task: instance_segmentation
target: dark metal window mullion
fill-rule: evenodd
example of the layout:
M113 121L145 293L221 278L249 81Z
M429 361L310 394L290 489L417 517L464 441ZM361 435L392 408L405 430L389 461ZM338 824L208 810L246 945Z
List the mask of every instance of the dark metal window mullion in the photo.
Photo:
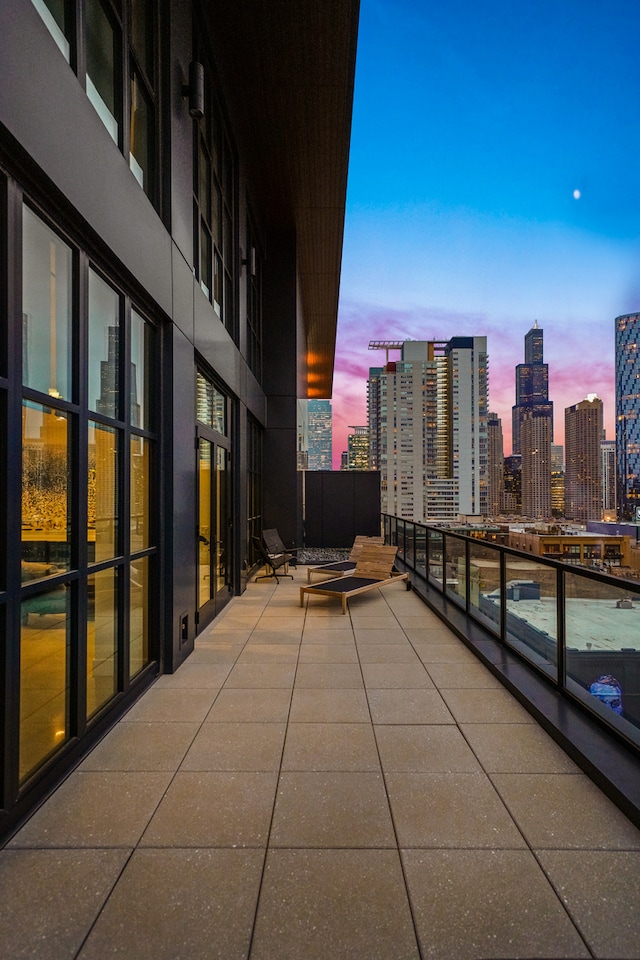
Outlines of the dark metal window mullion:
M124 691L129 688L130 624L130 490L131 444L130 410L131 402L131 301L126 297L123 304L123 313L121 326L122 336L121 347L120 408L124 427L122 431L121 468L119 486L119 493L121 552L124 557L121 574L119 601L120 605L120 614L119 625L122 629L118 654L118 689Z

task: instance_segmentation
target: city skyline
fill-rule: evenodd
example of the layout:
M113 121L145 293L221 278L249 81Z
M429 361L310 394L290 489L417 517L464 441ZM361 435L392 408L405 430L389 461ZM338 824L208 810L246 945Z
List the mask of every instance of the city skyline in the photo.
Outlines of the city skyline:
M511 450L511 408L515 401L514 369L522 360L522 339L536 321L544 330L556 442L564 443L563 410L595 392L603 401L607 438L614 438L614 318L640 309L640 233L637 214L640 192L633 159L640 141L634 47L640 24L640 8L630 0L616 0L607 6L570 0L514 7L503 0L492 0L481 9L465 0L431 9L415 0L362 0L334 384L334 468L338 469L350 423L365 422L367 369L384 361L368 349L369 340L445 340L454 334L488 337L490 408L503 420L505 454Z

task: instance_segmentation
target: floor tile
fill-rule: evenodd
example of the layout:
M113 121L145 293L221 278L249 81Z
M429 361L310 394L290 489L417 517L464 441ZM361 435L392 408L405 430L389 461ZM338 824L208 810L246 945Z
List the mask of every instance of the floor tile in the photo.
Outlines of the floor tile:
M165 793L171 779L170 773L112 772L85 772L75 771L35 813L9 843L9 847L131 847L135 846Z
M390 960L420 960L397 852L389 850L270 850L268 854L251 955L251 960Z
M477 664L477 657L461 643L455 644L450 642L446 643L430 643L424 640L416 640L411 643L424 664L447 663L460 663Z
M232 665L236 660L243 648L244 643L199 643L191 656L196 663L218 663Z
M552 774L493 774L491 780L531 846L535 849L583 848L602 849L627 849L640 850L640 832L608 798L583 774L556 775Z
M282 688L266 689L249 688L245 689L224 687L206 718L207 723L219 721L230 722L282 722L286 721L289 711L291 699L291 690Z
M282 847L364 848L369 847L395 847L395 839L387 799L381 774L370 772L348 772L325 771L321 772L283 772L280 778L269 846Z
M415 847L516 849L524 847L524 841L510 816L501 803L498 795L482 773L386 773L385 777L400 847Z
M397 624L393 627L385 628L378 628L377 620L372 622L376 625L369 626L356 624L354 627L354 635L358 643L387 644L407 644L407 639L401 628Z
M288 727L282 766L284 771L325 771L329 770L344 771L380 771L380 765L376 745L371 726L363 723L290 723Z
M529 850L409 850L402 853L408 888L424 960L469 960L473 958L588 958L589 953Z
M358 658L355 643L303 642L300 651L298 664L309 663L358 663Z
M188 690L173 687L169 688L158 688L154 685L132 707L125 716L127 722L135 721L146 722L158 721L163 722L176 721L181 722L202 721L208 712L217 694L217 688Z
M478 761L462 735L456 726L442 724L416 725L379 725L375 727L375 734L384 774L392 772L479 772L480 768Z
M192 661L190 657L187 662L182 664L175 674L160 676L154 685L154 690L169 688L174 690L179 689L213 688L218 689L223 685L229 673L230 664L222 664Z
M169 850L138 850L134 853L80 955L78 960L102 960L110 956L128 957L134 960L247 960L264 855L260 850L195 849Z
M423 724L454 723L453 719L446 705L438 691L434 689L405 689L400 697L396 689L367 689L367 696L374 724Z
M464 688L491 688L503 691L503 687L499 680L481 663L444 663L440 662L428 664L428 671L432 679L439 689Z
M0 955L7 960L34 958L38 960L73 960L82 944L131 853L127 848L114 850L0 850Z
M340 689L363 689L362 673L359 664L310 663L300 663L297 669L295 683L296 689L317 689L321 688Z
M504 689L449 689L442 690L442 696L457 723L461 724L470 723L535 723L533 716Z
M240 662L233 667L229 674L225 684L225 689L236 688L292 688L296 667L295 663L252 663Z
M364 690L346 689L337 690L307 689L302 688L294 690L292 701L290 718L291 722L341 723L364 722L370 722L370 715Z
M173 771L177 770L201 725L197 723L165 723L159 722L149 723L120 721L97 745L78 768L83 771Z
M251 639L245 646L238 659L236 664L247 663L296 663L298 657L299 641L292 643L254 643Z
M181 771L278 771L280 766L286 727L285 723L233 723L218 722L203 724L181 765Z
M485 770L490 773L579 773L578 767L541 727L534 724L489 724L471 723L461 725L461 730Z
M363 662L362 669L365 684L367 688L409 689L413 688L434 689L434 684L426 670L419 665L411 663L375 663Z
M417 655L408 643L396 644L386 644L363 642L357 641L358 654L361 663L399 663L412 664L417 669L424 669Z
M239 772L178 772L173 780L166 794L143 836L139 846L146 847L167 846L176 847L262 847L266 845L274 800L277 778L275 773Z
M538 859L574 922L596 957L614 957L618 960L637 960L640 950L640 852L578 851L538 851Z

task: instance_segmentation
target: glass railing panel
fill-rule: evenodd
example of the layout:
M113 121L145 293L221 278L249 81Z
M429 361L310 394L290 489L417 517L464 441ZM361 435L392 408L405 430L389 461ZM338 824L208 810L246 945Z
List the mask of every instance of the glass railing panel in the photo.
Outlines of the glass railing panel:
M396 544L398 548L397 557L405 562L405 523L401 520L397 520L397 533Z
M532 663L553 679L557 680L557 575L555 566L538 563L532 558L507 554L505 575L506 611L506 642Z
M638 744L640 740L640 588L633 584L619 586L573 573L565 573L566 688L581 700L587 707Z
M443 591L444 587L443 566L443 534L438 530L429 529L427 532L428 541L428 581Z
M445 538L445 566L446 576L445 580L446 588L446 594L462 606L466 606L466 543L464 539L448 535Z
M426 528L420 525L416 525L415 530L415 572L426 580L427 574L427 533Z
M406 565L415 570L415 524L411 522L406 522L404 532L404 556L403 558Z
M493 633L500 637L500 551L492 546L473 539L469 545L469 596L470 612L487 628Z

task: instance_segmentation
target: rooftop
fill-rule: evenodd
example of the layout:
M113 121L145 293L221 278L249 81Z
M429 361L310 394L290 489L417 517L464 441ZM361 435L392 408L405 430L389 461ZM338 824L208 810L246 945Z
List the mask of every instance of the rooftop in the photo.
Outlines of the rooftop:
M300 608L298 587L307 581L304 568L297 568L294 581L253 581L199 637L194 655L172 676L162 676L0 851L0 948L4 957L157 960L184 958L271 960L414 960L494 957L635 958L640 937L640 832L570 759L464 644L402 582L351 600L347 617L332 600L315 596Z

